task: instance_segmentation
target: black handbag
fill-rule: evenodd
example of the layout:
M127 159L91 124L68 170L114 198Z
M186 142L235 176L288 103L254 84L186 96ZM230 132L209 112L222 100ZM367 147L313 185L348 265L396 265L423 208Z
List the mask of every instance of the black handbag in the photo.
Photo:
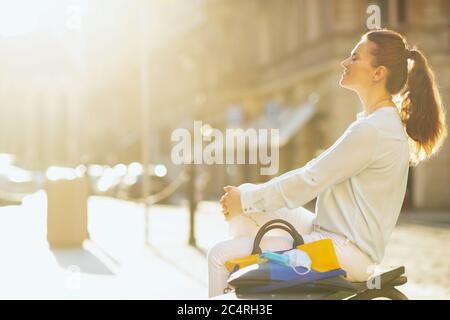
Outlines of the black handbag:
M345 275L345 270L339 269L323 272L317 272L313 270L307 273L303 274L296 273L291 267L269 261L248 266L231 273L228 282L229 286L235 289L236 293L253 293L276 292L290 292L294 289L308 283L310 284L318 280ZM298 246L304 244L303 238L289 222L281 219L276 219L268 222L262 226L255 237L253 245L252 254L262 254L260 243L262 239L270 230L277 229L282 229L292 236L293 240L293 249ZM277 251L278 254L288 250Z

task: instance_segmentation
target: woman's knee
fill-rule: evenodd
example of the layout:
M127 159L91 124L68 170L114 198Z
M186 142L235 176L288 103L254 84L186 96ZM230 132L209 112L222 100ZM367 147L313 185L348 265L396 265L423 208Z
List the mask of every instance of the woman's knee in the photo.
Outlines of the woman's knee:
M220 266L222 265L227 261L223 259L226 255L226 254L230 249L229 241L223 241L218 243L217 243L208 250L207 257L208 265L213 266Z
M241 237L246 236L255 236L258 230L258 226L255 222L255 221L248 217L242 214L232 218L228 223L229 234L231 238Z
M235 239L223 241L216 244L208 250L207 257L208 265L218 267L224 266L225 262L231 259L243 257L251 253L251 246L252 238L244 237Z

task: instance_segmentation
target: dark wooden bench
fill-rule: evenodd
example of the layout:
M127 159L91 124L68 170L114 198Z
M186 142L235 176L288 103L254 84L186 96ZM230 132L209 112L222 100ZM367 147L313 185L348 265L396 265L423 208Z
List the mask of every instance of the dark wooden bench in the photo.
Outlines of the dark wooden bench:
M282 300L339 300L343 299L356 300L369 300L379 298L384 298L394 300L407 300L408 298L396 288L406 283L407 279L404 266L385 268L380 272L374 275L366 282L351 282L342 277L334 277L297 286L289 291L254 294L237 293L233 290L225 294L214 298L219 300L254 299L260 299L265 300L269 299Z

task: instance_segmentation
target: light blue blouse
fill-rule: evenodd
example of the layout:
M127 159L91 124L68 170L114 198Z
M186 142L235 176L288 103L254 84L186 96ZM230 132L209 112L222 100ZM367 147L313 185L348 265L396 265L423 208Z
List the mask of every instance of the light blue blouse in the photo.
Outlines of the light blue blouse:
M283 207L294 208L301 206L317 197L316 208L316 224L329 231L345 236L371 257L374 262L381 263L388 240L396 224L402 205L406 190L409 165L409 148L407 136L396 108L386 106L378 109L366 117L363 113L358 113L357 118L331 147L302 167L286 173L267 182L241 191L241 202L245 214L274 211Z

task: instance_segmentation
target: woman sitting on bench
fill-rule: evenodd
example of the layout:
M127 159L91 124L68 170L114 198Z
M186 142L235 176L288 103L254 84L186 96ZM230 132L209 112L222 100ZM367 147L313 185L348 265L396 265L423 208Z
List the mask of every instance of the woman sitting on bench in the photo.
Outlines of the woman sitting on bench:
M350 281L364 281L370 276L375 264L381 263L388 240L396 224L402 205L406 190L409 165L414 165L430 157L439 149L446 135L445 115L432 72L422 52L415 48L410 48L403 36L398 33L385 29L367 32L360 40L347 59L342 62L343 72L339 85L357 93L363 106L363 110L337 141L328 149L301 168L291 171L262 184L245 184L238 187L227 186L221 202L224 215L234 233L234 238L217 244L208 252L209 288L209 297L220 295L227 286L228 272L224 265L227 260L246 256L251 253L254 238L259 226L272 219L284 219L291 223L302 235L305 243L326 238L332 239L340 263ZM261 245L263 250L282 250L291 248L292 238L282 235L263 238ZM301 206L317 197L315 215ZM398 94L402 98L399 107L394 103L393 96Z

